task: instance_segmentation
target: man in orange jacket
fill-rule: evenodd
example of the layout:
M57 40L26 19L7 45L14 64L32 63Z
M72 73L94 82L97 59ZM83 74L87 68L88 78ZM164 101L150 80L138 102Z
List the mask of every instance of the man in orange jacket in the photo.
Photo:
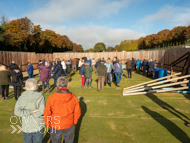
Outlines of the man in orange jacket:
M68 85L69 87L69 82L67 78L65 77L59 77L57 81L57 83L58 91L53 93L51 96L49 96L44 112L44 120L47 127L50 128L50 132L52 141L52 143L61 143L62 137L62 135L64 135L65 143L71 143L73 142L74 130L74 125L76 125L81 114L81 111L78 99L77 98L74 94L67 89Z

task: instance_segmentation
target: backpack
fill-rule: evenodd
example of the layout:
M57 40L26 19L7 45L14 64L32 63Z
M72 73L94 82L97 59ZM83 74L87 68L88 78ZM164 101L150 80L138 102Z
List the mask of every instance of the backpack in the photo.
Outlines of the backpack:
M12 76L12 82L15 83L19 81L19 78L18 73L14 72L16 73Z

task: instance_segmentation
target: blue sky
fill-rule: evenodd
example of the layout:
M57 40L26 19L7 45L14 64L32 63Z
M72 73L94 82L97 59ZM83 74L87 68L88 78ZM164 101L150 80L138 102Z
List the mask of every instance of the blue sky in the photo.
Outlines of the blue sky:
M10 20L24 17L28 17L36 25L41 25L43 30L50 29L62 35L66 35L74 42L82 45L84 49L93 48L97 42L104 42L108 48L108 46L114 46L118 44L124 40L137 39L143 36L151 34L156 33L164 29L171 29L177 26L186 26L190 25L190 0L0 0L0 14L4 14Z

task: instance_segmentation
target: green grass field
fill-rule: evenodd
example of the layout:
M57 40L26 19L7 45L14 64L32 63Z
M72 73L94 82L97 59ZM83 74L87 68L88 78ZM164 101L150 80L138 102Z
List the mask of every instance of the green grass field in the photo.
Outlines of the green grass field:
M185 124L190 122L190 94L166 93L159 94L137 95L123 97L121 93L123 88L140 83L150 80L150 79L139 74L133 73L133 78L129 79L124 76L122 76L120 87L116 87L113 83L111 88L107 85L103 91L97 91L97 77L93 71L93 81L92 83L93 89L82 88L80 74L79 76L78 71L75 75L74 73L70 82L69 90L75 94L78 98L83 97L80 103L83 117L79 120L79 124L76 126L74 142L85 143L181 143L190 143L190 129ZM13 98L9 100L0 101L0 143L23 143L22 133L11 133L13 130L10 125L21 125L19 120L14 117L14 112L15 100ZM48 133L44 133L43 143L50 142L50 136ZM44 94L46 101L55 89L50 93L46 93ZM13 96L13 90L10 90L10 96ZM53 84L53 80L50 81L51 85ZM36 79L39 80L38 76ZM126 71L124 71L125 75Z

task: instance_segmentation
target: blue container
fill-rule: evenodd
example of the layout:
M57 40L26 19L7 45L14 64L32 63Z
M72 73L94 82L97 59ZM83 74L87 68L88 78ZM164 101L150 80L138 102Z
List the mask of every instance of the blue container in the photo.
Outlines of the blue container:
M160 68L158 78L160 78L164 77L164 71L165 70L161 69Z
M162 68L155 68L154 75L154 79L160 78L159 77L159 70Z
M167 71L168 70L164 69L164 76L167 76Z
M163 69L160 69L159 72L159 77L157 78L163 78L161 77L167 76L167 70ZM159 80L162 81L167 79L162 79L164 80Z

